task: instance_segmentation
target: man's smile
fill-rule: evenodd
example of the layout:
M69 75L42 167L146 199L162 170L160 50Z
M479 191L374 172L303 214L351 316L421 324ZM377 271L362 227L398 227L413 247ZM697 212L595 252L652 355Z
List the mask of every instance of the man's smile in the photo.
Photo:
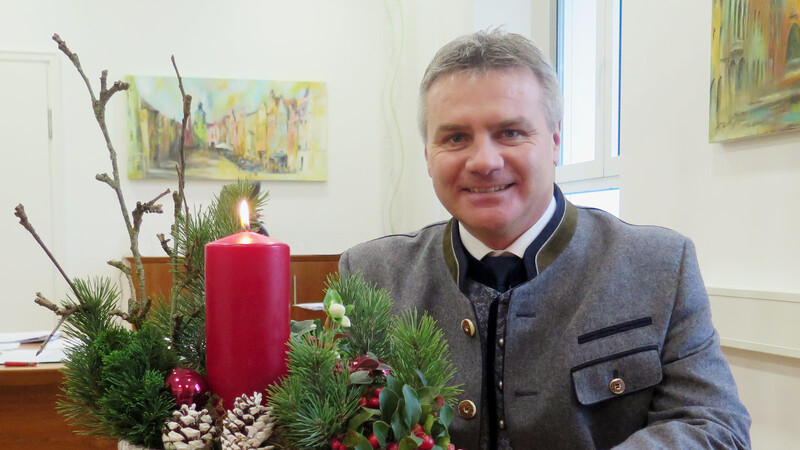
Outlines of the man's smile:
M511 187L513 183L509 184L499 185L487 187L477 187L467 188L465 189L471 193L491 193L501 191Z

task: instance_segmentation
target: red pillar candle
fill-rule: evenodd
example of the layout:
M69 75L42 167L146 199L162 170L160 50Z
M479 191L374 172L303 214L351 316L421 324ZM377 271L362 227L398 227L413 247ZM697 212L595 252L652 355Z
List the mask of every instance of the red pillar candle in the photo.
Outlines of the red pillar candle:
M246 230L210 243L205 246L206 315L206 370L211 391L222 398L225 409L230 409L236 396L261 392L287 373L286 355L290 331L289 276L289 246L274 239Z

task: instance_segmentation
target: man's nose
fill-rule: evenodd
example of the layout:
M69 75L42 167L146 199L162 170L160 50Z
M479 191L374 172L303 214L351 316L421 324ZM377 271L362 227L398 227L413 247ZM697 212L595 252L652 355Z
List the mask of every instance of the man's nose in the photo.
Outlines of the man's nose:
M499 146L491 137L486 136L475 137L466 165L467 171L478 173L482 175L488 174L496 170L502 169L504 162Z

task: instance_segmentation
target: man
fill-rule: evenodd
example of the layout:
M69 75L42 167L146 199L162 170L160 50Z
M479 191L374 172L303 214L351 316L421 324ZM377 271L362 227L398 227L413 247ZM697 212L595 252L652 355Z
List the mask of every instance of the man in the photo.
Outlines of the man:
M454 381L463 384L464 392L450 430L455 445L469 449L506 448L578 449L583 448L749 448L749 417L739 398L710 319L709 305L691 241L667 229L629 225L602 211L570 205L554 183L554 167L560 155L562 102L556 74L537 48L522 36L495 31L462 37L441 48L427 69L420 88L420 123L428 169L438 198L454 218L407 235L388 236L354 247L343 254L339 270L345 274L361 272L367 281L390 291L399 310L414 307L429 311L446 335L458 371Z

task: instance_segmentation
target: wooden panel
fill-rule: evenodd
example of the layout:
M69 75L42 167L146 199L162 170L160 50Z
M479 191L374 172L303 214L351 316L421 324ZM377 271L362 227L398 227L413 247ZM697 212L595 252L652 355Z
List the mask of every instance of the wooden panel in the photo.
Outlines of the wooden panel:
M93 437L77 435L74 427L69 426L63 416L57 413L55 406L63 376L60 372L63 364L41 364L35 367L13 368L0 366L0 397L2 404L0 411L0 448L7 449L116 449L116 441L100 439Z
M291 257L290 268L292 299L292 303L298 303L321 302L324 298L324 292L328 275L338 273L338 263L340 255L295 255Z
M337 273L340 255L292 255L290 259L291 293L290 301L298 303L321 302L324 297L324 291L328 275ZM142 257L147 282L146 290L149 297L154 300L158 299L161 295L168 298L172 285L172 277L170 269L170 259L166 257ZM138 280L134 272L134 281L138 296ZM132 258L128 257L125 261L132 265Z

